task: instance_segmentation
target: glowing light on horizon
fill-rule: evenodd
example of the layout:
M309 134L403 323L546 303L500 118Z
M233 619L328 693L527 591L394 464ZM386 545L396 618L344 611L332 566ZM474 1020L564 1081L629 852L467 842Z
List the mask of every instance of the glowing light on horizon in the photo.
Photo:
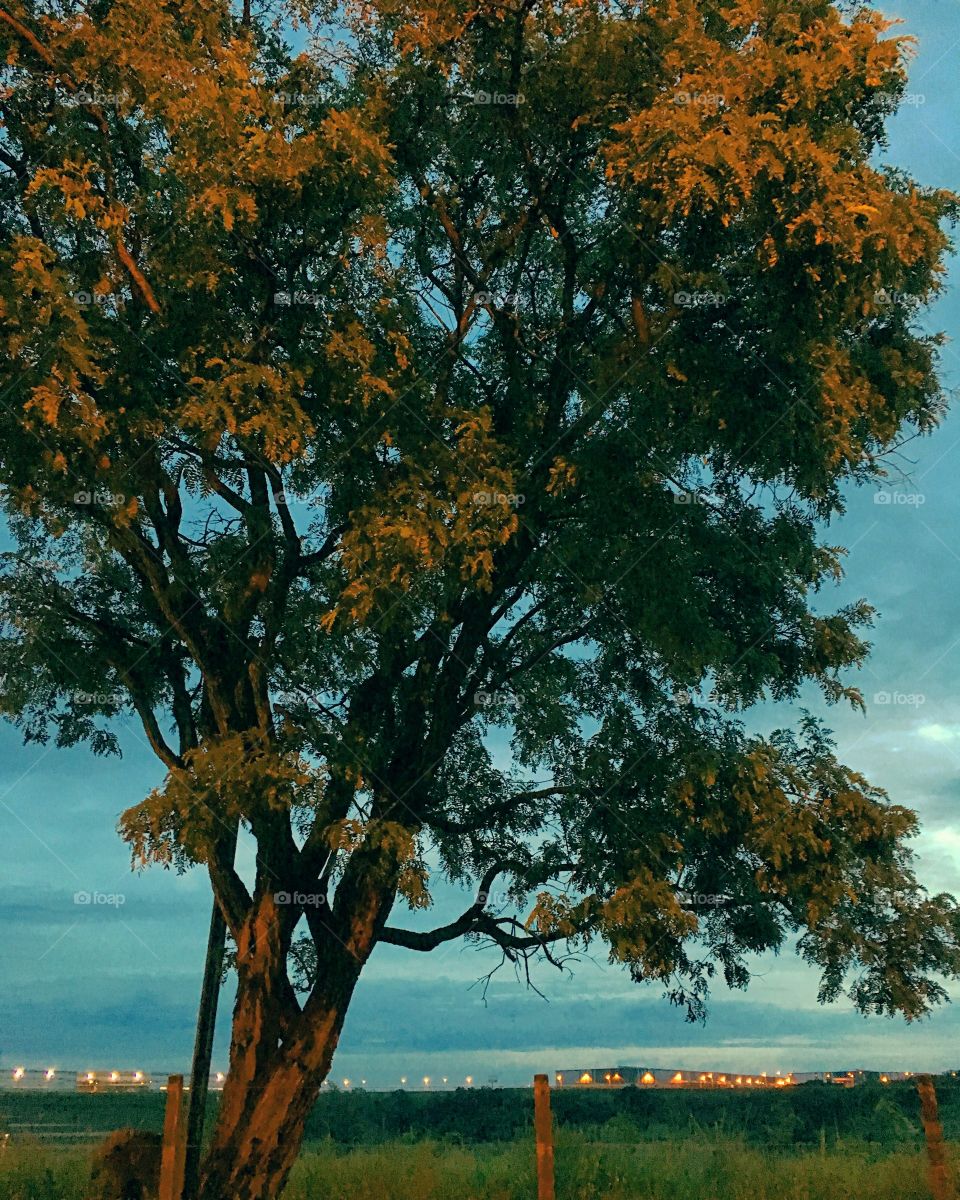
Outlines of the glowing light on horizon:
M14 1080L20 1080L24 1078L25 1074L25 1068L21 1067L16 1067L13 1072L13 1076Z
M55 1070L52 1068L48 1068L45 1073L45 1079L49 1081L55 1077Z

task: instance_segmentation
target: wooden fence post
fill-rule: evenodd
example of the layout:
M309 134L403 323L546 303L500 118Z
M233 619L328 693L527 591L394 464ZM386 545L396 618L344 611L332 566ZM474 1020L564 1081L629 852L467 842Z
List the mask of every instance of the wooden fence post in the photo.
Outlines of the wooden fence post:
M186 1141L186 1126L183 1116L183 1102L184 1080L182 1075L172 1075L168 1078L161 1161L159 1192L159 1200L181 1200L183 1188Z
M555 1200L555 1182L553 1132L550 1102L550 1087L547 1075L538 1073L534 1078L535 1124L538 1200Z
M939 1117L937 1099L931 1075L919 1075L916 1080L921 1106L921 1112L928 1157L928 1177L930 1190L933 1200L957 1200L957 1194L946 1161L942 1127Z

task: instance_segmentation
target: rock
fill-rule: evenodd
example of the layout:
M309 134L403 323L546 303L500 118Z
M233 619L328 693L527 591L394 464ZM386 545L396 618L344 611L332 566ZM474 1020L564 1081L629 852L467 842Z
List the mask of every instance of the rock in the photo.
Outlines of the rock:
M133 1129L123 1129L112 1133L93 1155L89 1200L157 1200L159 1184L162 1138L157 1134Z

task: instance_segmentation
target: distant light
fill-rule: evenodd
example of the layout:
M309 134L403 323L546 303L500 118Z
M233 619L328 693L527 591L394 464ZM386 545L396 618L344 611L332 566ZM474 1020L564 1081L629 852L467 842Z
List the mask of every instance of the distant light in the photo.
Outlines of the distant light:
M343 1081L343 1085L345 1088L349 1088L350 1084L350 1080L345 1078Z
M430 1077L423 1077L423 1082L424 1086L428 1087L430 1084Z
M445 1085L448 1081L447 1077L443 1077L442 1081Z
M473 1077L469 1075L466 1078L466 1082L468 1086L473 1084ZM559 1081L560 1077L558 1074L558 1079Z
M367 1082L366 1079L362 1079L361 1082L361 1084L365 1086Z
M401 1085L406 1085L407 1081L407 1077L401 1077Z
M676 1084L683 1084L683 1078L682 1073L678 1071L672 1078L672 1082Z
M25 1068L21 1067L16 1067L13 1072L13 1076L14 1080L19 1080L24 1078L25 1074Z
M116 1071L112 1071L110 1075L110 1079L114 1082L119 1081L121 1075Z
M134 1074L134 1080L138 1082L143 1080L143 1071L135 1071Z
M52 1068L48 1068L45 1073L45 1079L49 1081L55 1077L55 1070Z
M592 1077L589 1072L584 1072L579 1079L580 1084L587 1084L592 1083Z
M88 1082L93 1082L95 1079L95 1072L87 1072L86 1078Z
M221 1084L225 1078L224 1072L216 1072L216 1081Z
M646 1071L641 1078L641 1082L645 1084L651 1084L655 1083L655 1077L650 1071Z

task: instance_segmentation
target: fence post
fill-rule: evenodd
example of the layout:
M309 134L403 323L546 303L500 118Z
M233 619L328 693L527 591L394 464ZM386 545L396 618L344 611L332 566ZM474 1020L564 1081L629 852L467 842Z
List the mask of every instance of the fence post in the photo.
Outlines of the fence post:
M534 1079L535 1123L538 1200L555 1200L555 1184L553 1130L550 1103L550 1085L546 1074L537 1074Z
M933 1200L956 1200L956 1191L946 1161L942 1127L939 1117L937 1099L932 1077L928 1075L919 1075L916 1080L921 1106L921 1113L926 1143L928 1159L928 1177L930 1190Z
M182 1075L172 1075L168 1078L161 1161L159 1192L159 1200L181 1200L183 1188L186 1141L186 1128L183 1116L183 1103L184 1079Z

